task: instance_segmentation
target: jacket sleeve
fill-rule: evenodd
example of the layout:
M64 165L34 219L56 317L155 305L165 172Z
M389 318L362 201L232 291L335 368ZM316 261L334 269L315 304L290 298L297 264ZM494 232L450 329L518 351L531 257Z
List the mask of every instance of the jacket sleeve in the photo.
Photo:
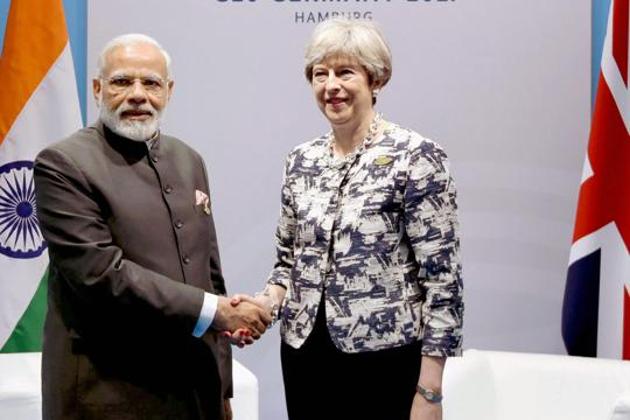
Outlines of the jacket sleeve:
M209 239L210 253L210 272L213 289L217 294L226 295L227 291L224 277L222 271L217 237L215 225L212 213L209 213L209 219L210 235ZM205 163L199 155L200 164L203 170L207 189L209 196L211 191L209 186L208 175Z
M433 356L455 356L461 354L463 305L462 294L463 287L461 271L456 198L455 186L449 172L446 154L437 144L429 141L423 141L418 148L410 152L408 177L404 197L404 217L405 229L419 267L418 280L424 296L421 315L423 327L422 346L422 354Z
M219 251L214 221L211 214L209 217L210 231L210 260L209 262L210 266L211 280L213 285L213 289L217 294L225 296L227 293L225 282L222 272Z
M232 351L231 346L228 341L220 339L217 334L207 334L202 338L207 342L213 342L209 346L215 350L215 357L217 361L222 380L222 394L224 399L233 398L232 358ZM209 260L211 280L214 291L218 294L226 296L227 292L224 277L222 271L218 243L212 212L209 216L210 232L209 238L210 254L210 260ZM208 194L210 194L210 190L207 170L203 159L199 157L201 165L203 169Z
M203 290L171 279L126 259L121 248L114 244L111 233L101 207L107 204L91 188L80 169L60 150L49 148L40 153L34 165L34 175L37 203L37 211L43 234L48 244L51 261L73 292L75 298L87 306L109 303L143 309L147 312L163 316L192 332L200 312L203 301Z
M291 279L291 274L294 264L294 247L296 223L296 212L295 214L292 192L290 188L289 173L292 159L290 155L286 162L281 191L281 210L275 237L276 241L276 261L267 281L268 284L276 284L288 289Z

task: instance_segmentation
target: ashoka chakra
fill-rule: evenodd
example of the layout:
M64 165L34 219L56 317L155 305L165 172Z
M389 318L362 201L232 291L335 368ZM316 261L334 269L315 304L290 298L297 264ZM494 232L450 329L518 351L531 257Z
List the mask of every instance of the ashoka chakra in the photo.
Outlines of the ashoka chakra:
M0 253L13 258L32 258L40 256L46 247L38 222L33 177L33 161L16 161L0 166Z

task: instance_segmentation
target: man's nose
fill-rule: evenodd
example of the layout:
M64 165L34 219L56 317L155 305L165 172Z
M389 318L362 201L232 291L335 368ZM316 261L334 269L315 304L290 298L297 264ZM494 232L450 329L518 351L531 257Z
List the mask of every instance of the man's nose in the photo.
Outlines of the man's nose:
M138 103L143 103L147 101L147 93L142 84L140 80L136 79L131 86L127 96L127 100L131 102Z

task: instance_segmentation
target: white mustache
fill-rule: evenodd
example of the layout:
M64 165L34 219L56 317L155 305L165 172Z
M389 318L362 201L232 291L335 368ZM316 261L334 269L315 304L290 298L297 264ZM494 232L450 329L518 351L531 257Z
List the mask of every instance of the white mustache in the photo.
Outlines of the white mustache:
M154 108L152 106L148 105L149 106L141 106L137 107L129 106L125 106L118 109L116 111L117 116L119 117L125 112L131 111L138 112L146 112L150 114L151 116L155 116L156 112Z

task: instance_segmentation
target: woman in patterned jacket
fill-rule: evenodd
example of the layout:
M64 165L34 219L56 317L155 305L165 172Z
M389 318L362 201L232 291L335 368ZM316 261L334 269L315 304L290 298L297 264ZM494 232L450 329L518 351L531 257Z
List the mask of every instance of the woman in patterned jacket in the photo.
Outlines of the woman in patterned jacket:
M374 108L378 93L391 78L391 53L382 35L372 22L335 19L318 24L306 49L305 75L312 88L318 106L332 127L329 133L297 147L287 157L281 195L281 215L277 231L277 259L263 292L253 297L236 295L233 305L244 299L256 302L276 315L281 322L281 356L288 413L291 420L373 419L378 420L437 420L442 418L441 397L442 375L445 358L461 354L463 302L455 186L450 174L446 155L439 145L382 117ZM241 336L241 344L252 341Z

